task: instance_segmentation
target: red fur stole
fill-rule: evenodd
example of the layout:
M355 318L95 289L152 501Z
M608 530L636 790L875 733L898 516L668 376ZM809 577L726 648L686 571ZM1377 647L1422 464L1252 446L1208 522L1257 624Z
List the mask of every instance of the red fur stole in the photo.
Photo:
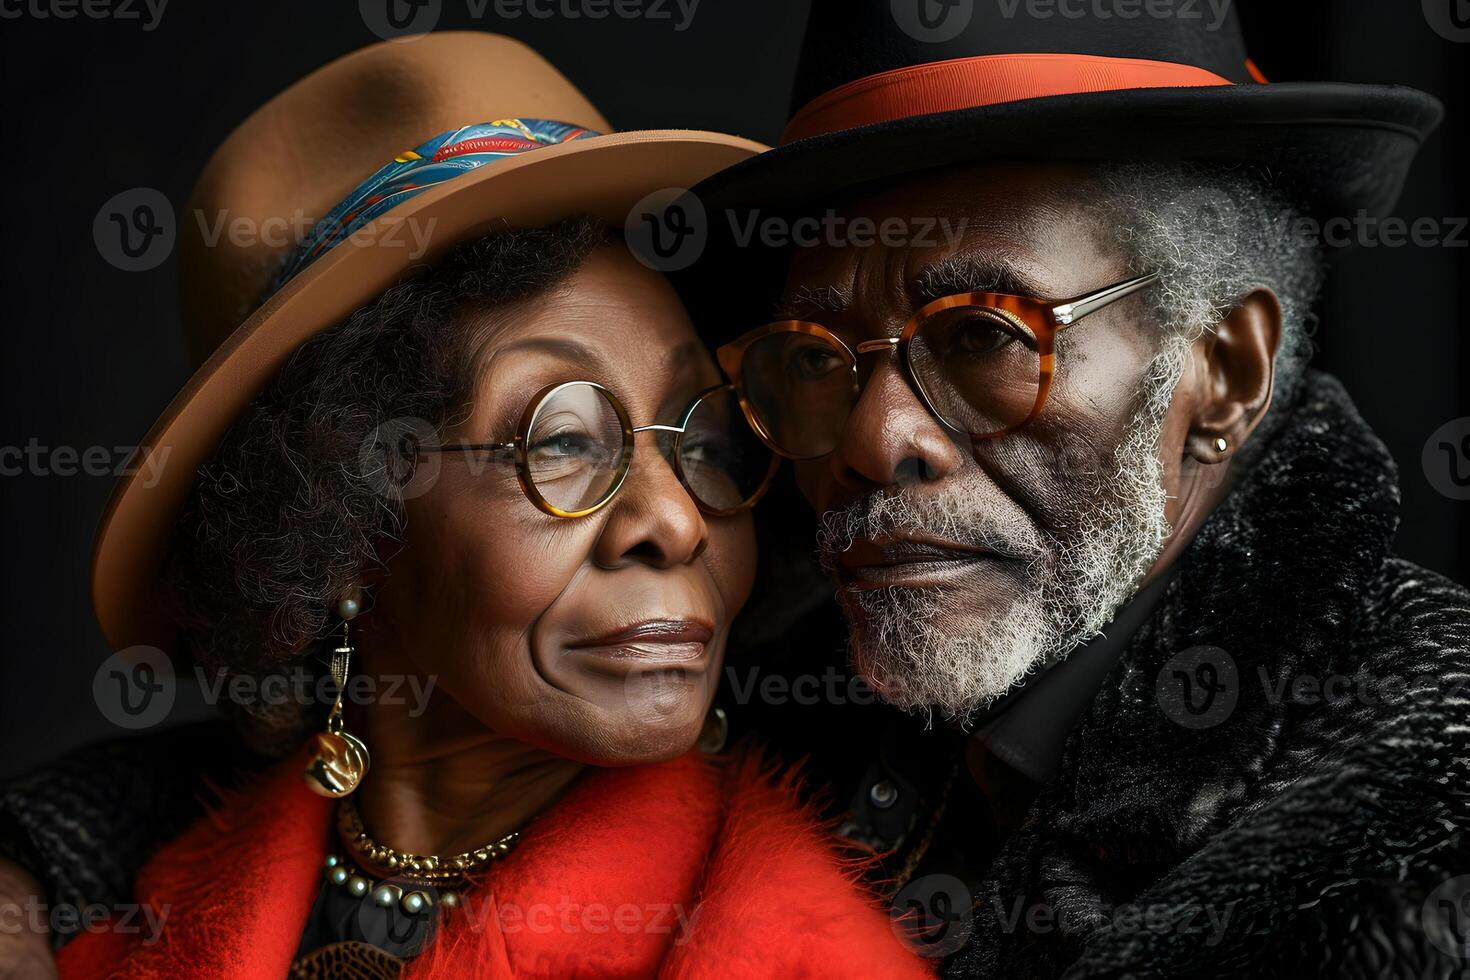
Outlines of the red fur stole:
M589 772L565 797L528 827L516 849L464 898L430 947L407 968L410 977L886 977L931 976L933 964L918 959L896 938L886 914L854 882L856 867L833 854L811 814L796 805L791 780L772 781L753 756L718 763L692 753L664 764ZM102 930L78 935L57 957L61 976L162 978L216 976L277 979L286 975L320 884L331 831L332 803L311 793L299 777L302 759L291 759L251 791L231 794L227 802L159 851L138 876L138 897L163 918L162 936Z

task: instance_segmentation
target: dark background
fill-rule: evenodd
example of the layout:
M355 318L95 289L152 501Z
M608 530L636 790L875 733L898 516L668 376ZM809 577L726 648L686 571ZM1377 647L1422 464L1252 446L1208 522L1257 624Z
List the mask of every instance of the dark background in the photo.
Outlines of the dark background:
M5 242L0 274L3 326L0 446L91 447L128 447L139 439L191 370L178 333L173 260L149 272L122 272L101 259L91 224L105 201L130 187L157 187L181 211L194 177L216 145L250 112L310 69L375 40L351 0L239 3L172 0L151 32L139 20L37 17L15 0L4 0L0 32L1 125L11 175L0 187ZM1398 547L1406 557L1462 581L1470 579L1470 504L1448 500L1428 482L1420 455L1435 429L1470 412L1464 322L1470 253L1463 247L1376 247L1336 253L1321 316L1318 364L1341 377L1400 464L1405 509ZM701 0L687 31L666 20L508 19L472 19L463 0L444 0L438 29L478 29L515 35L537 48L583 89L618 128L696 127L773 141L781 128L806 6L801 0ZM0 777L11 775L85 741L114 733L91 697L93 674L108 652L92 617L87 587L91 535L111 478L28 474L0 477L0 620L6 645L0 664ZM1271 80L1318 79L1409 84L1435 94L1447 103L1447 120L1419 157L1397 212L1405 218L1451 219L1466 213L1467 74L1470 44L1448 40L1432 29L1418 2L1373 0L1240 2L1254 59ZM198 716L198 701L182 695L173 717Z

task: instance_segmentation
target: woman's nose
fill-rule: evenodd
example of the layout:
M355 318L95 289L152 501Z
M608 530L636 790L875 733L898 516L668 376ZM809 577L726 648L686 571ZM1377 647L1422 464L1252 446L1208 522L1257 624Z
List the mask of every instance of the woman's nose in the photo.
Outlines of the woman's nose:
M609 505L610 514L597 542L594 558L601 567L616 567L631 562L641 562L661 569L692 562L702 554L708 542L708 529L703 514L658 448L653 433L640 434L625 484Z

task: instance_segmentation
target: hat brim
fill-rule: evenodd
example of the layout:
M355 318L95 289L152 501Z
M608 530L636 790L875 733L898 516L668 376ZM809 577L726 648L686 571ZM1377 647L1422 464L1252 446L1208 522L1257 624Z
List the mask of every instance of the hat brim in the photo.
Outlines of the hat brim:
M831 200L842 192L874 181L962 163L1010 160L1064 161L1157 160L1252 164L1282 177L1318 216L1387 212L1396 200L1415 152L1442 117L1442 105L1433 96L1405 86L1303 83L1135 89L1043 97L904 118L800 139L717 175L695 189L705 206L789 210Z
M694 131L671 130L621 133L572 141L496 162L426 190L383 215L293 278L242 324L193 375L150 430L114 488L97 530L92 563L92 591L95 612L105 637L115 650L144 645L171 651L177 631L157 590L172 531L199 467L208 461L231 424L302 342L340 322L393 285L462 241L503 228L533 228L584 212L621 228L631 208L647 195L668 188L685 188L767 149L761 144L734 136Z
M1436 98L1409 87L1318 83L1277 83L1245 85L1136 89L1044 97L904 118L799 139L728 169L695 186L694 193L713 218L708 245L699 263L675 279L711 344L725 342L769 312L770 288L778 288L788 256L784 249L740 245L733 230L749 226L749 217L796 217L829 207L869 186L956 165L991 162L1057 162L1148 161L1251 165L1277 180L1319 220L1362 212L1379 217L1394 205L1418 148L1443 116ZM718 287L738 268L740 280L752 284L745 301ZM720 303L706 306L702 296L720 294Z

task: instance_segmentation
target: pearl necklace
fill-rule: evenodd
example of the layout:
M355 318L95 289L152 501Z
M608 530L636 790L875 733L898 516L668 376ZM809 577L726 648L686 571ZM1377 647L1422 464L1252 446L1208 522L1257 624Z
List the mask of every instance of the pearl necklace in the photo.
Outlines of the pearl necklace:
M412 915L428 912L437 904L450 909L459 905L459 895L452 891L439 891L431 886L421 889L406 890L390 880L375 884L366 877L349 868L348 859L334 853L326 858L326 877L329 882L344 889L354 897L363 898L370 894L374 904L385 909L397 905L405 912Z

